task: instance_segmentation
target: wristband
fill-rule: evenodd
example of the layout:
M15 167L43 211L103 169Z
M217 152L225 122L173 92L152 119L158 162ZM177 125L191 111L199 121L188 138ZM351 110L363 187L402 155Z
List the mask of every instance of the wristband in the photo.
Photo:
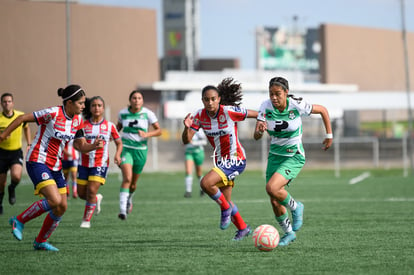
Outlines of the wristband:
M333 134L331 133L327 133L325 137L328 139L332 139L333 138Z

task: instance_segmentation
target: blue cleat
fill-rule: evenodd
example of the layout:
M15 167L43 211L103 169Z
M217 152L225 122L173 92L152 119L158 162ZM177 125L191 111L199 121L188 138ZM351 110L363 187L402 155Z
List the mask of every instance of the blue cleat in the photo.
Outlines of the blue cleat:
M303 203L299 202L297 202L297 206L295 210L293 211L292 212L292 220L293 218L292 227L293 231L297 231L302 227L303 221L303 217L304 207Z
M60 250L49 243L47 242L43 242L39 243L35 241L33 243L34 250L38 250L53 251L58 251Z
M251 234L251 229L249 225L246 225L248 226L244 229L236 231L236 235L235 236L232 240L233 241L239 241L243 240L243 239Z
M17 219L15 216L9 219L9 223L12 227L12 233L15 238L20 241L22 240L22 233L24 228L24 224L17 220Z
M229 226L231 222L231 218L232 208L231 206L226 210L222 210L221 213L221 217L220 228L223 230L227 229Z
M280 247L286 246L290 243L296 240L296 233L293 231L292 231L284 234L282 238L280 240L278 246L282 246Z

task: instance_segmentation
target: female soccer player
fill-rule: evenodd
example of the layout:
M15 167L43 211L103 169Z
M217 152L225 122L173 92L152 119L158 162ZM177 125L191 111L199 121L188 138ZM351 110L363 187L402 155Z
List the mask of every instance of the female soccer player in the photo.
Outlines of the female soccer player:
M326 131L326 137L323 142L324 146L323 149L326 150L332 145L332 132L330 120L328 112L326 108L320 105L306 103L302 98L296 98L292 95L289 95L289 84L287 80L281 77L275 77L270 80L269 85L269 95L270 99L265 100L261 105L257 119L254 137L256 140L260 139L266 130L270 136L271 141L266 172L266 189L277 221L285 233L280 240L279 246L286 246L297 238L295 232L299 230L303 223L303 217L304 205L293 198L285 188L299 173L305 163L305 154L302 142L302 125L301 116L308 116L311 114L320 114L322 118ZM288 214L286 207L292 212L293 223L291 225Z
M17 240L22 241L24 224L46 212L48 212L38 235L34 240L33 245L35 250L41 250L58 251L58 249L49 243L47 241L58 225L67 208L66 183L62 171L61 159L63 150L66 143L74 139L74 145L76 149L82 152L89 152L102 147L104 142L99 138L92 144L87 143L83 130L83 122L80 116L85 104L85 92L79 85L69 85L65 89L59 88L57 93L63 100L63 106L52 107L19 116L0 134L0 142L4 140L13 130L23 123L28 122L36 122L39 126L38 130L26 157L26 166L28 174L33 182L35 191L35 195L41 194L44 198L34 203L17 216L10 218L9 222L12 227L12 233Z
M160 136L162 132L157 118L153 112L147 108L143 106L144 102L143 95L140 91L135 90L130 93L129 98L130 106L121 110L119 113L117 126L118 132L123 128L122 138L123 148L121 158L121 167L123 179L120 191L120 212L118 216L121 220L125 220L132 210L132 200L136 187L138 179L143 169L147 159L147 144L148 138L153 137ZM149 130L152 125L153 130Z
M202 130L195 133L193 137L191 142L185 145L185 190L184 197L189 198L192 196L193 172L193 167L194 165L199 184L202 178L202 165L204 161L205 156L204 147L207 143L207 138ZM200 196L204 196L204 191L200 190Z
M90 228L91 224L90 222L96 207L96 214L100 214L101 204L103 198L102 194L98 194L99 187L105 183L109 162L109 141L114 140L116 147L116 152L114 158L114 163L118 165L121 163L122 142L119 134L114 124L104 118L105 104L103 100L99 95L86 100L85 107L83 111L85 136L88 143L94 143L98 137L103 140L104 146L92 152L85 154L81 154L78 169L78 193L80 198L86 201L84 213L80 228Z
M251 230L250 226L245 223L240 214L236 205L231 200L231 195L234 184L235 177L243 172L246 166L246 157L245 152L238 138L237 126L237 122L245 120L247 118L256 118L258 113L252 110L248 110L240 106L242 98L241 84L237 83L231 78L225 78L217 87L209 85L203 88L202 93L202 101L205 107L197 111L193 117L190 113L185 117L184 122L185 129L182 134L182 140L184 144L190 143L196 131L202 128L206 135L209 142L214 149L214 161L215 167L210 170L202 179L200 184L203 191L209 195L220 207L221 211L221 218L220 227L222 230L227 229L232 221L238 229L235 236L232 240L237 241L241 240L250 234Z

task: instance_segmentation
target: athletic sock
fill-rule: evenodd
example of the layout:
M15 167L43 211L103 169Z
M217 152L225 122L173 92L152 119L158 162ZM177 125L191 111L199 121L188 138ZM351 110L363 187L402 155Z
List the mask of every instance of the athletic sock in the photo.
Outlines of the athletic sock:
M0 193L0 205L2 205L3 199L5 193L3 192L4 193Z
M125 188L121 188L120 193L120 202L119 200L120 206L120 214L122 214L126 215L127 211L126 207L127 205L127 201L129 197L129 189Z
M186 192L190 192L191 193L192 191L193 177L189 175L187 175L185 179L185 182Z
M14 190L16 188L19 183L19 181L14 181L12 180L10 184L10 185Z
M75 181L73 181L71 185L72 185L72 190L73 194L77 194L77 182Z
M225 210L229 209L230 205L227 201L224 195L219 189L216 194L212 196L209 196L220 206L221 210Z
M92 217L96 207L96 203L92 203L86 202L84 212L83 221L90 221Z
M294 199L290 194L291 193L287 192L287 197L281 202L279 203L286 207L292 211L294 211L296 209L297 205L296 201Z
M275 216L276 220L279 224L281 227L283 231L287 233L292 231L292 228L291 223L289 219L288 212L286 212L286 213L279 217Z
M20 222L25 223L37 217L46 212L51 210L51 208L48 203L46 199L42 199L33 203L33 204L19 215L16 217Z
M231 203L232 207L231 219L233 223L237 228L239 230L245 229L247 226L240 214L238 210L238 206L231 201L230 200L230 205Z
M49 213L46 217L45 219L38 235L36 238L36 242L41 243L47 241L47 240L56 229L58 226L60 222L62 217L55 216L52 212L53 211L49 211Z

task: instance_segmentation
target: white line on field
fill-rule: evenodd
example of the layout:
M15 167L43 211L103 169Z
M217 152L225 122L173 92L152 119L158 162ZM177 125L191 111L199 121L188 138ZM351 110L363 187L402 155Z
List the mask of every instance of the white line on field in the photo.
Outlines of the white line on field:
M360 175L351 179L349 182L349 184L355 184L360 182L371 176L370 172L365 172Z

